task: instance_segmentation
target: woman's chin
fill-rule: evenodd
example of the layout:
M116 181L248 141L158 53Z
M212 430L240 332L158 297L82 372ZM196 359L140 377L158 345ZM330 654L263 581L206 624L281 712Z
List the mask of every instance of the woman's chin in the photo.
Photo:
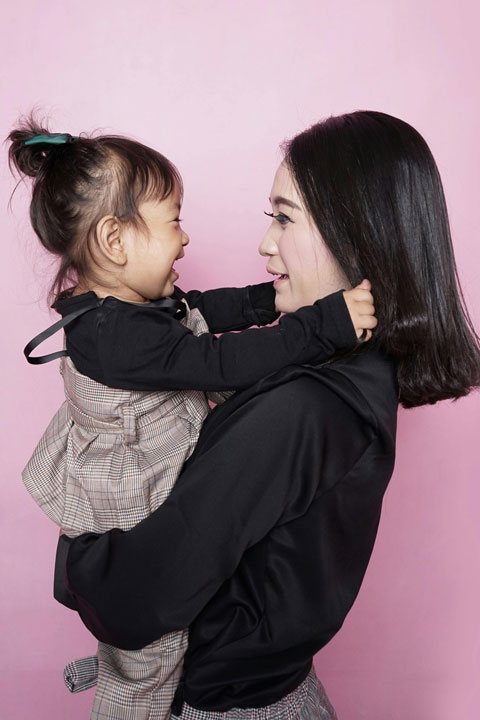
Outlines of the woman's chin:
M280 297L277 293L275 300L275 308L277 312L284 313L295 312L301 306L291 301L289 302L286 298Z
M300 308L310 303L300 296L303 294L292 291L289 280L284 281L275 288L276 292L275 299L275 308L277 312L285 313L294 312Z

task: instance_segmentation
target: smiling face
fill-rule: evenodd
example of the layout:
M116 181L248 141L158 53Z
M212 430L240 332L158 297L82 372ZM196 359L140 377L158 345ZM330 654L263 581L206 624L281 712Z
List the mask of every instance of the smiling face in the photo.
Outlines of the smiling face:
M151 200L142 202L139 206L139 212L145 223L145 227L129 228L123 236L127 253L127 261L123 280L137 301L152 300L170 296L174 289L174 282L180 277L173 267L176 260L184 256L183 247L189 243L188 235L181 228L179 215L181 204L180 190L177 186L168 197L159 202Z
M260 254L268 258L267 271L277 277L274 283L276 294L276 309L281 312L292 312L303 306L312 304L317 300L340 289L347 289L351 287L336 260L327 247L305 208L286 166L283 162L276 172L270 196L270 201L272 208L272 222L259 247Z

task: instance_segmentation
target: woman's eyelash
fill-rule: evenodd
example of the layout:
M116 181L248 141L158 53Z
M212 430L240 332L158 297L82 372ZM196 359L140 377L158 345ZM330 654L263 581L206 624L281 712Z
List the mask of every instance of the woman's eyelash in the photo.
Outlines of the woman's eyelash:
M274 213L264 211L264 214L278 221L281 225L285 225L290 222L290 223L294 223L294 222L290 217L283 213L279 212L279 213L275 215Z

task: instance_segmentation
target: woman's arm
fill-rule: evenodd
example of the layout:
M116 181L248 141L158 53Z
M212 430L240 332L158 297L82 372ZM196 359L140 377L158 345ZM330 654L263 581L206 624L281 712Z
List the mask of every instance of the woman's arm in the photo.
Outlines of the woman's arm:
M346 403L315 379L303 377L293 381L266 391L246 399L238 396L216 411L206 423L196 450L166 502L154 513L128 532L113 530L101 536L88 534L72 540L61 538L57 571L57 599L78 609L85 624L100 640L128 649L141 647L168 631L188 626L225 580L232 575L246 549L258 542L275 526L305 513L318 493L327 492L332 477L339 482L362 455L372 441L372 431ZM70 600L65 601L62 561L66 564Z
M275 292L272 281L240 288L223 288L213 289L202 292L194 290L185 293L177 287L174 295L179 298L185 298L190 308L198 308L205 319L212 333L220 333L248 328L254 325L262 326L270 324L279 317L279 313L275 311Z

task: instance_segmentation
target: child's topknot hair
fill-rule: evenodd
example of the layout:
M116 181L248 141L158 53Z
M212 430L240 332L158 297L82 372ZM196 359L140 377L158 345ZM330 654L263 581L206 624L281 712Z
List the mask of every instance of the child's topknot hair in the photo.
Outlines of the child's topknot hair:
M33 185L30 215L33 228L45 248L60 258L60 264L50 292L51 300L56 300L68 284L74 284L88 272L89 249L94 239L94 231L99 220L106 215L113 215L121 222L140 226L142 222L138 207L142 201L154 199L160 201L169 196L177 185L183 194L182 178L175 166L160 153L140 143L121 136L106 135L97 137L61 135L52 133L32 115L18 122L18 127L9 134L9 166L23 177L33 177Z

